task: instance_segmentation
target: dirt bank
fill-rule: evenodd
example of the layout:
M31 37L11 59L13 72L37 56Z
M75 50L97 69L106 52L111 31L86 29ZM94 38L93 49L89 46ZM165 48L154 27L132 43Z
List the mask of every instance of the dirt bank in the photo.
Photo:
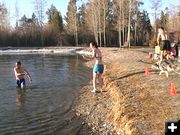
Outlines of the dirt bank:
M92 134L107 135L111 134L132 135L160 135L164 134L164 122L167 120L176 119L180 119L180 94L179 96L180 88L180 75L171 73L168 79L164 74L160 76L158 72L150 72L150 76L144 76L144 68L151 68L152 63L147 57L148 52L153 50L147 48L131 49L105 48L102 49L104 61L106 66L104 77L105 86L104 87L104 92L100 93L91 93L90 91L92 88L92 81L80 91L80 95L76 102L77 106L75 107L76 115L82 118L84 122L83 123L84 125L81 130L82 134ZM169 93L170 85L170 81L173 81L175 85L178 92L176 96L170 96ZM87 66L92 67L93 62L91 60L90 62L86 62ZM90 129L88 132L84 132L87 127Z

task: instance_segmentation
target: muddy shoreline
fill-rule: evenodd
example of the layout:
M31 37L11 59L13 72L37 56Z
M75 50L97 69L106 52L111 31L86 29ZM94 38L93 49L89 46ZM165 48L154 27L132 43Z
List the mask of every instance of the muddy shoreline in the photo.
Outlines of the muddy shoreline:
M159 73L152 71L149 76L144 76L144 68L151 69L152 62L147 57L149 52L153 52L153 49L147 48L128 49L108 48L100 48L102 49L105 66L106 67L104 75L105 84L103 88L104 92L92 93L90 91L92 88L92 81L86 86L81 89L79 98L76 100L74 109L76 113L76 116L80 117L83 121L83 125L81 129L82 134L101 135L114 135L118 134L123 135L138 135L142 134L147 135L163 135L165 131L164 130L164 125L165 121L175 119L180 119L180 101L179 88L180 90L179 78L180 76L176 74L171 73L168 79L165 75L159 76ZM174 82L176 86L177 92L177 96L170 96L169 91L170 80ZM86 65L91 68L93 64L93 61L87 61Z

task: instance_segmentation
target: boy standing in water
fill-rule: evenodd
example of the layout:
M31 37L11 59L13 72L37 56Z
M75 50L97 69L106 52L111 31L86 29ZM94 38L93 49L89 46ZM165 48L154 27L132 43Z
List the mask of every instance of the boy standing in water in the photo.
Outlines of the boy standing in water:
M14 71L18 87L23 88L25 88L25 81L24 76L27 75L30 83L32 83L32 79L30 75L26 69L22 67L21 68L21 63L19 60L16 64L15 68L14 66Z

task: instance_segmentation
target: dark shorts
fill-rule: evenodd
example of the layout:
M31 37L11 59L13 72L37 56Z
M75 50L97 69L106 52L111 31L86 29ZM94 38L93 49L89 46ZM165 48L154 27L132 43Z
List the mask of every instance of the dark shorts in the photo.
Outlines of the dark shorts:
M93 68L93 72L98 74L102 74L104 70L104 65L102 64L95 64Z
M24 78L22 79L16 81L18 82L16 82L18 86L18 87L22 87L21 86L22 83L25 87L25 79Z
M163 51L170 51L170 47L171 49L170 45L170 41L168 40L162 40L160 44L160 50Z

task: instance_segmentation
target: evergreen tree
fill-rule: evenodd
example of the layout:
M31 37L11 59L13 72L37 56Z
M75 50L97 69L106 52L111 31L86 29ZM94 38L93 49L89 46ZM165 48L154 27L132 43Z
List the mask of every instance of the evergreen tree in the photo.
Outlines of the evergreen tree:
M50 23L52 20L53 16L57 11L58 13L58 11L54 5L52 4L50 8L51 9L47 9L49 10L45 13L48 15L48 22Z
M56 12L52 15L51 25L52 24L54 28L58 30L58 32L62 32L63 28L63 22L62 17L58 11Z
M33 23L34 23L35 26L38 26L38 20L34 12L32 15L32 19L31 17Z
M63 30L63 20L61 15L59 11L58 11L54 5L51 5L50 9L47 9L49 10L45 13L48 15L48 21L51 26L52 24L53 29L57 31L58 32L62 32Z

